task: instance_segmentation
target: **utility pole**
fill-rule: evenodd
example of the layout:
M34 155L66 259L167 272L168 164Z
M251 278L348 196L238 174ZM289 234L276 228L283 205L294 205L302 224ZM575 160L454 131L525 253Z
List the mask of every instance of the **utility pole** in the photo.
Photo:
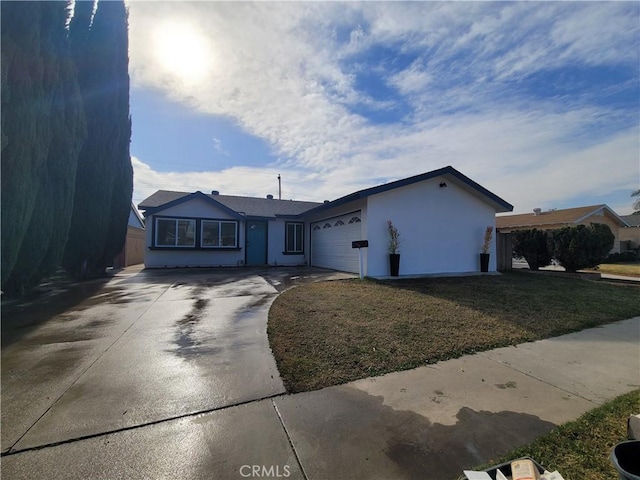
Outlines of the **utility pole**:
M278 181L279 185L278 189L279 195L279 199L280 201L282 197L281 196L282 191L281 190L281 176L282 175L278 174Z

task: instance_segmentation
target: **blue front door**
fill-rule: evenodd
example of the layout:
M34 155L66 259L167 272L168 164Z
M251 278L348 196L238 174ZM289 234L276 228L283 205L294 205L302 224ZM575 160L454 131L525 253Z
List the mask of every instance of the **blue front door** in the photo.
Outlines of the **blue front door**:
M263 265L267 263L267 222L261 221L246 221L246 265Z

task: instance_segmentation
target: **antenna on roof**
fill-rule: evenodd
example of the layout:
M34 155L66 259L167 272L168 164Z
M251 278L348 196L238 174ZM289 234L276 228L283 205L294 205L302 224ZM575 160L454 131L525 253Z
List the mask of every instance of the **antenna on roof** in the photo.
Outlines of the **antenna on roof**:
M278 174L278 181L279 185L278 189L279 195L279 200L281 200L281 176L282 175Z

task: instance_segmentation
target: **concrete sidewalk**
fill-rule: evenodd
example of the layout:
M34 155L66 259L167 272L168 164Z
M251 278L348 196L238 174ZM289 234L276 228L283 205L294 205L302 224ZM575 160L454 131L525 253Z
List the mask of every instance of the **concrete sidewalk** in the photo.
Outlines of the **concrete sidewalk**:
M34 450L29 450L2 457L2 473L9 478L215 478L402 479L407 478L456 479L464 469L494 459L515 447L524 444L608 400L640 387L640 317L635 318L551 339L494 350L415 369L362 380L318 391L292 395L283 395L205 413L192 415Z

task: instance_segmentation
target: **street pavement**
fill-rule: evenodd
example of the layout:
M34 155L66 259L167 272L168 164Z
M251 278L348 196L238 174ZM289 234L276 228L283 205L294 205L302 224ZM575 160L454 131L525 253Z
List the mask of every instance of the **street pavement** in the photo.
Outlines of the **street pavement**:
M401 478L454 479L466 468L489 461L616 396L640 387L640 317L551 339L489 351L411 370L296 395L286 395L266 339L267 311L280 290L299 283L342 277L336 273L313 269L270 269L250 271L236 270L212 272L152 271L121 273L81 301L50 316L42 315L26 320L22 329L3 319L2 382L2 473L5 478L27 479L144 478L295 478L316 479ZM20 307L9 307L9 312L19 318Z

